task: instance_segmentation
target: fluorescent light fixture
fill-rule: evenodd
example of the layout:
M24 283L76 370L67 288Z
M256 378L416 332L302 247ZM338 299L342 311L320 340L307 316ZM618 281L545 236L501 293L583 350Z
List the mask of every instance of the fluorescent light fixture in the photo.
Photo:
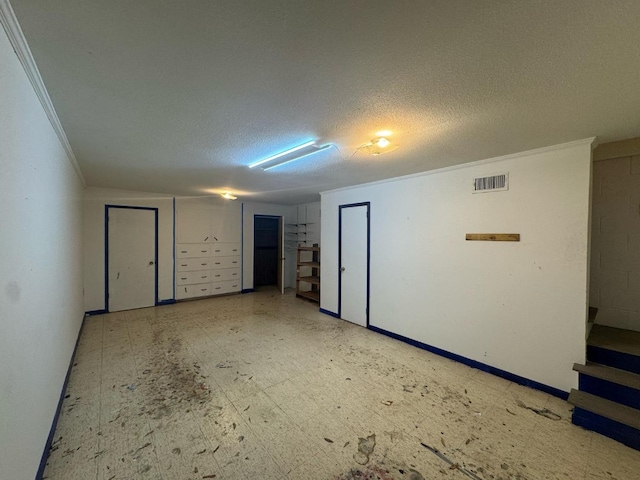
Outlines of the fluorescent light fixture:
M286 159L283 161L263 168L264 171L266 171L289 163L310 155L330 148L333 144L328 144L321 147L314 145L309 145L307 150L311 148L311 151L305 151L291 159Z
M316 142L312 140L301 145L297 146L285 151L256 162L247 167L252 168L272 161L295 152L312 145Z
M228 192L224 192L226 193L219 194L224 198L230 200L236 200L237 198L237 196L235 196Z

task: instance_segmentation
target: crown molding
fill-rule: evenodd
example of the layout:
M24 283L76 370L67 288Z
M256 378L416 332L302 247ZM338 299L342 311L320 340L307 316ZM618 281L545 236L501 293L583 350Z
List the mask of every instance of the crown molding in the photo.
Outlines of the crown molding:
M76 158L57 114L48 93L23 33L9 0L0 0L0 21L18 58L21 63L26 74L66 154L69 161L85 187L86 185L85 180Z
M331 194L349 190L356 188L367 187L387 183L443 173L478 166L509 160L544 153L557 151L582 145L589 145L593 151L593 145L597 143L597 137L590 137L583 139L559 144L507 155L460 164L449 166L417 173L370 182L362 184L358 184L322 192L319 195Z

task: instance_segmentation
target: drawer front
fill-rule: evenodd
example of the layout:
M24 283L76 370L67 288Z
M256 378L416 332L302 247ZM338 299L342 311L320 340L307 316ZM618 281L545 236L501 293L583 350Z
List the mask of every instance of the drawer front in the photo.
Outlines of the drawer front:
M241 253L241 243L229 243L217 242L212 245L211 255L215 257L220 256L239 256Z
M239 268L240 268L241 264L240 260L241 256L231 256L227 257L215 257L211 259L211 268L214 269Z
M193 298L198 297L212 295L211 283L205 283L207 284L188 285L184 285L176 287L176 299L180 300L181 299Z
M208 270L211 268L211 258L190 258L188 259L176 259L176 268L177 272L187 271L191 271Z
M236 280L216 282L212 283L212 294L215 295L219 294L237 292L241 290L240 283L240 279Z
M233 280L239 280L241 276L239 268L231 268L229 269L220 269L211 271L211 280L214 282Z
M184 271L176 273L176 285L189 285L202 283L211 281L211 271L205 270L200 271Z
M207 243L197 243L195 244L178 244L176 248L176 258L186 258L207 257L211 254L211 245Z

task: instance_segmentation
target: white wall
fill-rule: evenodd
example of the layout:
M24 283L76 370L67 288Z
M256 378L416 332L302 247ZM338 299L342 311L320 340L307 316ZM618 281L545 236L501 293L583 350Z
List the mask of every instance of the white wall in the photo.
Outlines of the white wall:
M174 249L173 236L174 215L173 208L173 198L170 196L92 187L86 189L84 199L84 305L85 311L104 310L105 304L105 205L116 205L150 207L158 208L158 301L173 299L173 255Z
M371 201L371 265L370 324L375 326L565 391L576 386L577 380L571 364L584 361L587 306L587 280L591 144L589 140L400 179L330 192L322 194L322 308L338 313L338 207L342 204ZM471 194L473 177L509 172L510 189L505 192ZM521 233L521 242L465 242L465 233Z
M34 479L50 429L83 317L82 288L82 183L71 164L2 28L0 28L0 198L2 205L0 212L0 447L0 477L13 480Z
M624 329L640 331L640 144L639 139L632 139L627 141L601 145L594 153L597 159L605 154L615 155L619 152L625 155L621 157L605 158L594 163L593 217L592 240L590 304L599 308L596 323Z
M243 252L243 289L254 289L253 278L254 232L254 215L261 215L283 216L285 223L295 223L296 219L297 211L295 206L290 206L256 203L242 203L243 230L242 235L243 240L242 244ZM285 252L285 286L290 288L295 286L295 251L287 249Z

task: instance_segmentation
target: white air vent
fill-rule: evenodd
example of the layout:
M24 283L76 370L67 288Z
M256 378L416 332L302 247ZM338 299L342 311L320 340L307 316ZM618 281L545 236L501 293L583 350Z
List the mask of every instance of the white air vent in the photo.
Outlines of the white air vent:
M508 173L503 173L495 175L484 177L479 177L474 179L474 188L473 193L481 193L488 192L503 191L508 190Z

